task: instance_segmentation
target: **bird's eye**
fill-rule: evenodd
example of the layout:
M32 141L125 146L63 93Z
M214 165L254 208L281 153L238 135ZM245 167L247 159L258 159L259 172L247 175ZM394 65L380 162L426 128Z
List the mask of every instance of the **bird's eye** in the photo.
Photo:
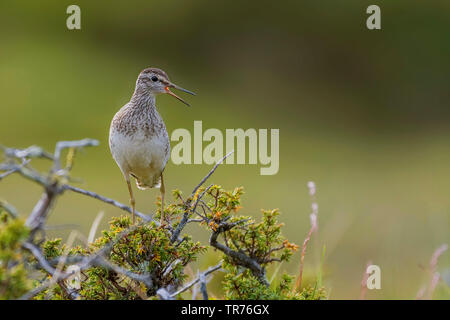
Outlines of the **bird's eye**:
M151 77L151 79L153 82L157 82L158 80L159 79L155 76Z

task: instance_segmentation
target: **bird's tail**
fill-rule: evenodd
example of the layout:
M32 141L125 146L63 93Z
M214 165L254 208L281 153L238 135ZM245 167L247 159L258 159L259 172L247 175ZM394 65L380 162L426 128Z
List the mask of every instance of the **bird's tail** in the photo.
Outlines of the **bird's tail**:
M145 190L151 188L160 188L161 182L161 178L160 176L155 179L138 179L138 178L134 176L136 179L136 183L137 187L141 190Z

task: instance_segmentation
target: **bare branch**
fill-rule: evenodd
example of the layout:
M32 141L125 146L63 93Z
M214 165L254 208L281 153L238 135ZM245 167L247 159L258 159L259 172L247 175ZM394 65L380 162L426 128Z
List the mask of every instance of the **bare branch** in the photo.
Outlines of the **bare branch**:
M110 204L131 214L132 213L132 209L130 207L123 204L115 200L105 197L94 192L86 190L66 184L60 187L64 190L68 190L81 194L91 197L106 203ZM138 211L135 211L135 214L145 221L148 222L152 221L156 223L159 227L160 223L153 219L153 218Z
M0 200L0 208L2 208L4 210L14 218L18 218L18 213L16 208L7 202L3 200Z
M161 300L174 300L171 296L169 292L164 288L159 288L156 293Z
M66 184L63 184L58 187L58 192L68 190L88 196L112 205L125 211L131 214L132 210L130 207L112 199L103 196L94 192L85 190L77 187ZM48 180L38 174L33 170L17 165L12 165L14 172L18 172L23 176L45 187L48 183ZM149 216L142 213L136 210L136 214L145 221L154 221L159 227L159 222L158 222ZM35 207L36 211L40 207ZM40 198L43 199L44 195ZM40 203L41 206L43 203Z
M40 249L35 245L29 242L26 242L22 244L22 246L33 254L39 263L42 268L50 274L52 275L56 273L56 269L52 267L48 261L45 258ZM70 274L62 273L63 277Z
M190 282L174 293L170 295L173 298L192 287L193 286L200 281L201 281L201 276L205 277L210 274L217 270L221 269L222 263L222 261L221 261L216 265L214 266L209 268L205 271L202 273L200 273L198 277Z
M47 177L44 177L31 168L28 168L24 166L13 163L9 163L11 164L3 164L1 170L9 170L13 172L11 173L17 172L21 174L22 176L39 184L43 186L46 186L48 180Z
M186 203L185 210L185 211L181 220L174 232L171 238L171 242L174 242L179 236L179 235L188 222L189 217L189 213L195 211L198 203L201 199L201 197L205 194L207 190L205 190L200 198L196 201L193 211L190 207L189 209L190 203L189 199ZM191 196L193 198L197 191L203 184L215 171L220 164L222 164L225 159L235 151L233 150L226 155L220 160L219 160L213 168L201 181L193 190Z
M8 169L9 166L11 166L11 162L8 166L8 164L4 164L0 165L0 171L4 171L7 170L6 172L0 175L0 181L10 175L16 172L20 169L27 165L27 164L32 160L23 158L22 161L22 162L19 166L14 163L14 161L12 161L12 168Z
M249 269L252 273L259 281L261 283L267 287L270 285L266 277L265 268L261 266L258 262L246 255L245 253L236 251L218 242L217 239L218 235L224 230L221 226L217 231L213 231L210 238L210 245L221 251L228 256L233 259L236 264L240 265Z
M18 149L14 148L0 147L3 149L6 156L11 158L22 159L22 160L26 158L43 158L51 160L53 160L53 155L49 153L42 148L37 146L31 146L25 149Z
M20 300L28 300L32 298L48 288L50 286L51 282L50 280L45 280L41 285L29 291L17 299Z
M195 212L198 204L199 202L200 201L201 201L204 196L210 189L213 185L212 184L210 185L198 196L194 205L192 211Z
M27 219L25 225L32 230L31 237L32 238L36 230L41 228L44 224L50 210L59 191L55 183L54 185L48 185L45 191Z
M207 300L209 299L206 284L206 277L202 272L199 276L200 288L200 292L201 290L203 300Z
M115 265L103 258L103 255L110 251L114 245L124 237L143 225L144 223L133 225L133 226L119 233L113 241L111 241L95 253L85 257L68 257L70 261L79 259L80 262L77 264L81 271L89 268L93 266L101 266L111 270L117 273L123 274L134 280L144 282L150 289L153 286L151 276L150 274L137 274ZM40 251L40 249L32 243L26 242L23 246L31 252L36 258L43 269L53 276L51 280L46 280L38 287L28 292L18 299L21 300L26 300L31 298L43 291L56 282L67 279L71 274L63 272L59 272L54 268L51 265L44 257Z
M194 196L197 191L203 184L215 171L219 165L223 163L224 160L234 152L234 149L227 154L219 161L216 164L213 168L201 181L194 189L192 192L192 196L193 194Z
M62 150L66 149L67 148L81 148L91 146L98 146L99 144L98 140L90 139L82 139L84 140L70 141L60 141L56 143L56 145L54 155L54 164L53 171L55 172L61 169L61 165L60 160Z
M4 173L0 175L0 180L1 180L6 177L16 172L18 170L16 169L12 169L8 171L7 171Z
M102 257L99 256L91 262L91 265L95 265L99 266L104 267L115 272L119 274L122 274L134 280L139 282L143 282L147 287L148 288L152 288L153 286L153 282L151 276L152 275L147 273L145 274L140 274L134 273L126 269L116 265L107 260Z

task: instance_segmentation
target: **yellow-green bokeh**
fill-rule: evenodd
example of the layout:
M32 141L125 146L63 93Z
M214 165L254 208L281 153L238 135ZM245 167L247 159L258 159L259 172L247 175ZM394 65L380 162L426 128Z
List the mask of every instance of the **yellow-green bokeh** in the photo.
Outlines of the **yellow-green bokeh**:
M450 3L446 1L378 1L382 11L382 30L370 31L365 27L366 9L371 1L265 1L243 2L217 1L18 1L4 0L0 5L0 144L23 148L35 143L52 151L56 141L89 137L100 140L100 147L87 149L77 156L73 175L82 179L80 186L126 203L128 194L120 172L110 155L107 141L110 121L116 111L129 100L139 70L152 65L164 69L174 82L199 94L188 98L193 108L187 108L170 97L158 97L157 104L169 131L182 127L192 129L194 120L203 120L203 128L280 128L280 171L274 176L259 176L259 166L229 165L220 168L210 180L228 188L243 185L246 191L242 213L259 217L259 208L280 208L287 238L298 244L302 243L309 228L310 201L306 184L310 179L316 182L319 207L319 233L314 235L306 257L306 274L315 277L325 244L324 284L331 289L331 298L357 298L364 267L369 259L382 268L382 290L368 293L369 298L412 298L427 281L426 266L435 248L449 240L450 214L450 99L448 87L450 80ZM59 200L50 218L50 225L75 224L81 232L86 233L98 212L104 210L105 218L122 213L114 207L68 192ZM14 175L0 182L0 198L6 199L26 215L40 196L41 188ZM211 167L206 165L174 165L170 162L166 170L167 189L179 188L188 193ZM69 32L66 27L66 7L77 3L82 9L82 30ZM153 212L158 191L137 192L138 210ZM440 272L449 275L450 253L440 259ZM292 273L297 271L299 257L296 253L292 262L281 267ZM67 229L49 231L51 236L66 235ZM207 233L195 232L199 239L206 241ZM209 262L205 260L199 264L204 269Z

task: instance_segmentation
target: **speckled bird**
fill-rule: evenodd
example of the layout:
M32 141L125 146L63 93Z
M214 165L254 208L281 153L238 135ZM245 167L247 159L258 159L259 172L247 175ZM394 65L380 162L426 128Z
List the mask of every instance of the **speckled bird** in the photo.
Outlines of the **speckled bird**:
M156 68L147 68L140 73L137 79L135 89L130 101L121 108L112 119L109 136L109 143L111 152L127 183L132 211L133 225L135 221L135 201L130 181L130 176L134 177L138 188L143 190L150 188L159 188L161 193L161 223L165 222L164 211L164 200L165 192L163 172L170 156L170 142L166 126L156 108L155 97L159 94L169 94L189 106L189 104L170 90L172 88L194 95L191 91L181 88L170 81L167 75L163 70Z

